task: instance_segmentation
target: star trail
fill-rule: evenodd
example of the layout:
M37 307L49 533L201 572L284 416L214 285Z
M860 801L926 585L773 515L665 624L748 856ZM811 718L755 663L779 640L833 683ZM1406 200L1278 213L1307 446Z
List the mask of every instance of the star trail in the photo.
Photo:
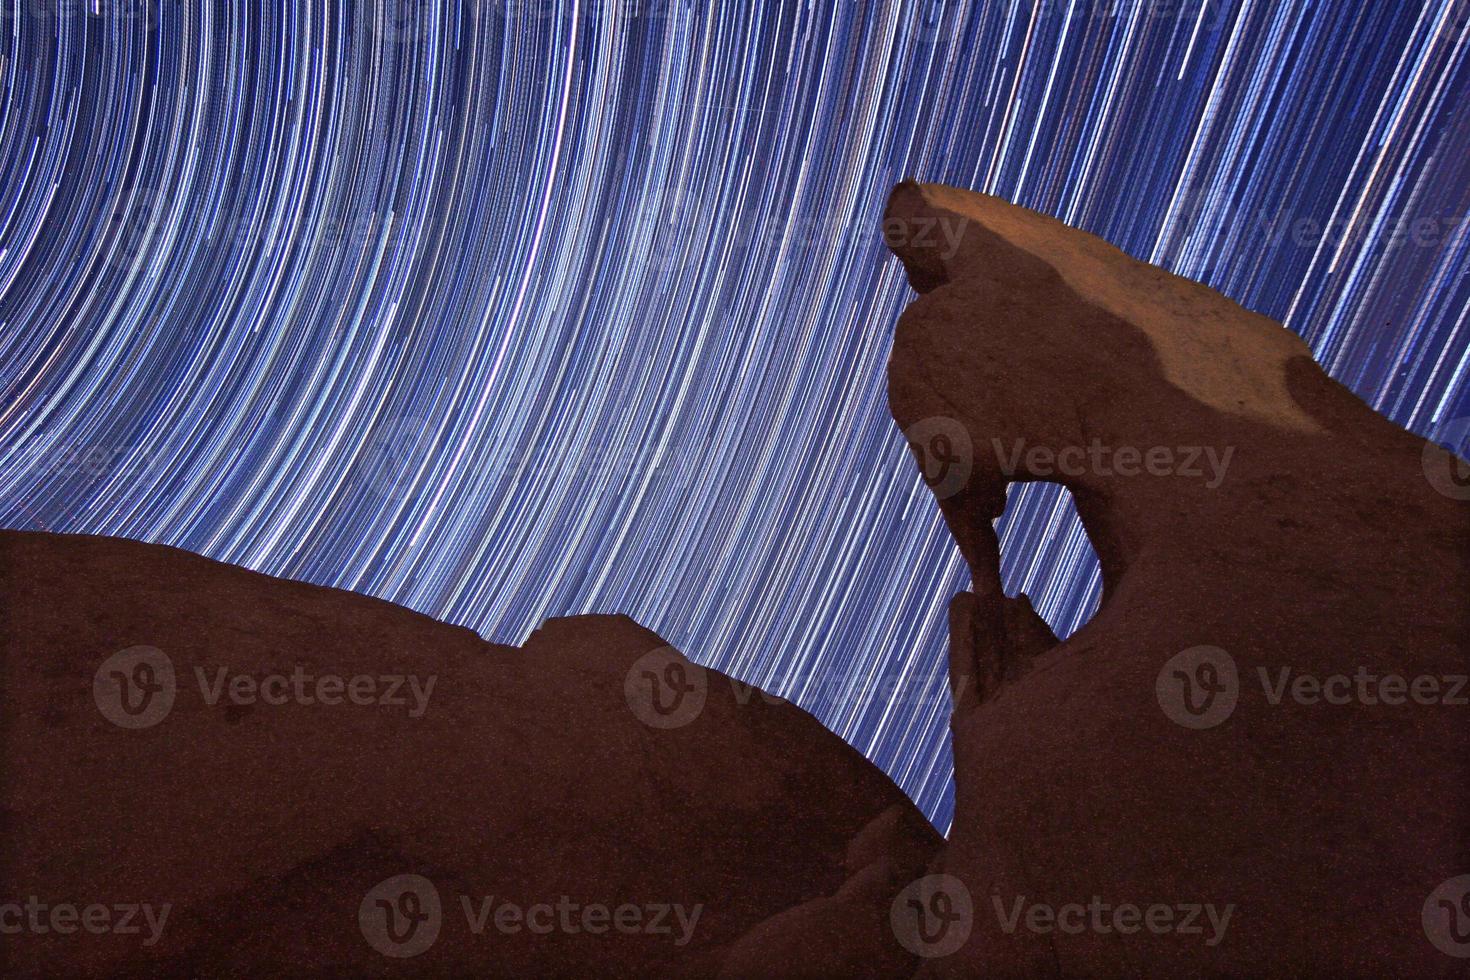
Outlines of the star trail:
M173 545L259 570L381 596L504 642L521 642L546 616L623 611L702 662L793 699L887 770L943 829L951 818L945 607L967 573L885 407L884 370L895 318L913 295L881 241L880 215L890 186L907 176L985 190L1062 218L1289 324L1335 377L1389 417L1425 435L1470 412L1470 81L1468 0L1107 0L913 3L639 0L300 2L261 0L3 0L0 27L0 526L116 535ZM1038 485L1015 493L1001 526L1006 579L1065 635L1087 620L1098 599L1095 560L1065 495Z

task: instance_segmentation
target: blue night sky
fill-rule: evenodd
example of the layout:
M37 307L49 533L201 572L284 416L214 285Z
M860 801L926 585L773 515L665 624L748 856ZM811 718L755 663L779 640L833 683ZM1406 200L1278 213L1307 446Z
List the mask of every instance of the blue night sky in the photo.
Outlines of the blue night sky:
M912 294L879 237L886 193L905 176L986 190L1101 234L1136 255L1207 283L1302 334L1331 373L1386 415L1420 433L1470 413L1470 42L1470 0L1018 0L967 3L480 0L285 3L266 0L3 0L0 28L0 527L113 534L174 545L258 570L378 595L506 642L520 642L546 616L624 611L700 661L794 699L887 770L943 829L951 817L945 606L967 575L885 407L884 369L895 319ZM1068 634L1097 603L1095 563L1068 501L1045 486L1016 493L1002 527L1007 583Z

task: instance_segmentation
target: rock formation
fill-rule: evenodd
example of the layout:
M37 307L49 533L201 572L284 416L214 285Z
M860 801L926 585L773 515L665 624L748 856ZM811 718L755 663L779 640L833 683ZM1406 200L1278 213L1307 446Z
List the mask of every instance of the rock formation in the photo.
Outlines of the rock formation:
M1447 454L1388 422L1323 373L1297 336L1206 288L1135 260L1100 239L988 196L941 186L902 184L891 197L884 233L920 295L901 316L889 368L889 399L973 574L974 590L955 597L951 609L957 813L941 867L974 910L963 947L926 962L923 976L1358 975L1387 969L1414 976L1459 975L1470 952L1469 900L1470 798L1470 689L1470 506L1425 477L1458 464ZM994 520L1004 511L1007 486L1051 480L1068 488L1101 563L1105 595L1095 619L1060 644L1024 598L1002 594Z
M800 710L697 667L630 620L614 616L551 620L518 650L381 601L261 575L160 546L96 537L0 532L0 830L0 974L69 976L578 976L714 975L759 953L782 955L782 968L874 976L909 975L916 965L887 924L892 896L919 874L940 842L932 828L882 772ZM805 951L783 940L791 918L821 927L827 947Z
M0 972L68 976L897 976L1456 975L1470 954L1470 514L1460 462L1379 417L1319 369L1303 343L1279 325L1053 220L976 193L908 183L894 191L884 229L920 295L900 319L890 365L890 403L974 577L950 607L957 810L947 845L882 773L799 710L695 665L626 617L554 619L516 649L373 599L259 575L163 547L103 538L0 532ZM1067 486L1101 561L1105 596L1095 619L1061 643L1024 597L1003 594L996 532L1011 483L1040 480Z

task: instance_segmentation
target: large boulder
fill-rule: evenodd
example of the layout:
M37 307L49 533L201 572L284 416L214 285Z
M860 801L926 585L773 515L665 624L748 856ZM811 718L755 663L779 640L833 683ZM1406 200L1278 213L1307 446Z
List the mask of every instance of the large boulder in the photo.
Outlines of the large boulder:
M486 643L473 633L371 598L261 575L161 546L97 537L0 532L0 928L0 969L7 975L141 975L712 976L762 950L780 951L793 974L808 968L801 950L781 941L783 915L834 901L851 914L826 924L833 950L810 951L859 975L910 974L915 962L887 924L892 897L923 870L940 838L882 772L800 710L696 665L624 616L551 620L520 649Z
M1470 943L1470 797L1470 515L1462 462L1385 420L1319 369L1302 341L1279 324L1053 219L981 194L931 184L896 188L886 218L886 236L920 295L900 318L889 370L890 400L973 574L974 586L951 603L957 810L944 860L946 909L973 907L967 941L926 963L928 975L1351 975L1387 970L1424 977L1464 971ZM1052 481L1068 488L1101 564L1104 596L1096 618L1060 644L1024 598L1002 594L995 521L1012 483Z

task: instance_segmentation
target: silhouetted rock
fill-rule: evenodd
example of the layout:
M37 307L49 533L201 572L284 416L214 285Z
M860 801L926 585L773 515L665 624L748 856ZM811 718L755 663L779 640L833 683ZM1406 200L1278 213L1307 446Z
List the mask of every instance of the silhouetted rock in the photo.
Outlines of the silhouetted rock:
M940 838L879 770L800 710L695 666L631 620L613 615L551 620L517 650L378 600L252 573L169 548L105 538L0 533L0 614L3 624L0 906L37 897L44 934L30 925L0 942L6 974L250 976L290 975L715 976L733 948L741 959L772 943L795 972L803 954L770 919L831 900L844 913L829 933L888 975L912 972L915 960L896 943L886 920L892 896L925 866ZM157 941L140 911L141 934L57 934L50 916L60 906L147 905L163 928Z
M957 812L941 869L953 878L944 909L967 897L974 905L967 943L925 964L925 975L1443 975L1464 972L1470 941L1470 857L1470 712L1462 679L1470 670L1470 506L1437 490L1425 473L1453 465L1450 456L1383 419L1321 371L1297 336L1205 287L1134 260L1101 240L995 198L940 186L903 184L892 194L885 232L921 295L901 316L889 369L890 399L974 576L974 592L957 595L952 610ZM1059 644L1024 599L1002 595L993 520L1003 512L1008 484L1035 479L1067 486L1101 562L1105 596L1096 618Z

